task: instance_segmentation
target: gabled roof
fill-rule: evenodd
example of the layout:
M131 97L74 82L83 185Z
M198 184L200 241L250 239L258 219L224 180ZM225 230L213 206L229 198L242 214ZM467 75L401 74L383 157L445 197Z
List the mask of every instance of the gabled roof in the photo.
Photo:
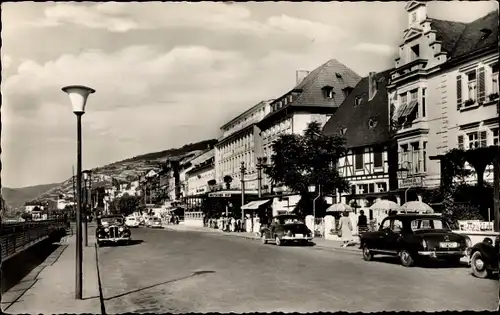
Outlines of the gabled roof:
M355 87L336 112L325 125L323 129L323 134L341 136L341 130L345 130L346 146L349 148L353 148L377 144L386 142L390 140L389 127L389 109L386 85L389 81L389 73L395 69L391 69L375 74L375 79L378 83L377 91L374 97L368 101L369 77L364 77ZM361 104L355 106L355 100L360 97L362 98ZM376 124L372 127L368 126L371 118Z
M320 66L311 72L291 90L274 100L271 104L281 100L282 97L294 92L298 93L297 97L290 103L284 106L279 110L268 114L263 120L265 120L276 113L291 107L305 106L318 107L338 108L345 98L342 88L343 89L349 86L353 87L358 83L361 78L357 73L335 59L331 59ZM323 87L328 86L333 87L334 96L332 100L324 97Z
M472 53L483 48L494 47L498 47L498 32L499 24L498 11L495 10L480 18L468 23L464 23L440 20L431 18L431 29L436 30L436 39L442 41L442 49L448 53L449 60ZM486 34L480 30L485 29L491 30L491 33L483 39L481 38Z

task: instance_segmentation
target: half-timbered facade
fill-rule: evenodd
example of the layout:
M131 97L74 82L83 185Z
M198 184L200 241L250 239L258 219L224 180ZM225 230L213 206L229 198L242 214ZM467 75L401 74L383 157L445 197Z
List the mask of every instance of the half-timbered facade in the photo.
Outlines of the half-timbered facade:
M351 190L337 196L341 202L352 204L360 208L367 208L378 199L395 199L390 191L395 188L396 160L396 153L390 133L388 96L386 87L391 69L378 73L372 72L366 77L361 80L324 127L323 134L333 136L342 136L346 139L347 155L339 159L338 168L340 175L350 182ZM371 212L373 211L365 210L370 219L385 215Z
M420 198L418 191L424 188L433 188L440 185L440 162L428 157L443 154L454 148L468 148L498 144L498 113L497 109L498 99L498 12L494 12L469 23L438 20L427 16L426 2L412 1L405 6L408 13L408 28L404 31L402 43L399 47L399 56L395 61L395 69L391 74L388 90L391 107L391 118L397 129L396 136L399 153L399 167L409 170L414 179L400 181L399 188L413 190L408 199Z

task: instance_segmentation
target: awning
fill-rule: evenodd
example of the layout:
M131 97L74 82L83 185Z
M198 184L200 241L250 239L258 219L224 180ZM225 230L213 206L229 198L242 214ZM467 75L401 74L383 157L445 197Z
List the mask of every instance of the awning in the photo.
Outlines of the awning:
M402 115L407 107L409 105L406 103L402 104L401 104L398 109L395 115L395 118L398 119L402 117Z
M270 199L266 200L262 200L254 201L248 203L241 207L242 210L256 210L260 207L271 201Z

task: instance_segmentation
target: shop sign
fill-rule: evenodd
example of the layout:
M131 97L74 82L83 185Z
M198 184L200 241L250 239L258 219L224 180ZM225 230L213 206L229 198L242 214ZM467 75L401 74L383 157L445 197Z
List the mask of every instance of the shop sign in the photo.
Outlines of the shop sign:
M208 194L209 197L231 197L231 193L215 192L213 192Z
M399 188L402 189L413 187L423 187L424 185L423 177L419 176L415 176L417 177L410 177L402 179L399 180Z

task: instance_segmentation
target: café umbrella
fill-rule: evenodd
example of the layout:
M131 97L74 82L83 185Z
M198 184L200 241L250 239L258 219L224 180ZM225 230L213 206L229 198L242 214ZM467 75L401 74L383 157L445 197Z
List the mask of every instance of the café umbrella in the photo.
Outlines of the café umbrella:
M387 200L383 199L385 200L380 200L374 203L369 209L372 210L386 211L387 213L390 211L399 211L401 210L401 206L400 206L396 203L390 200Z
M402 205L401 209L405 212L411 212L426 213L430 214L434 213L434 210L427 204L420 201L410 201Z
M347 204L339 203L340 204L335 204L327 208L326 212L343 212L347 211L348 212L352 212L353 210L353 208Z

